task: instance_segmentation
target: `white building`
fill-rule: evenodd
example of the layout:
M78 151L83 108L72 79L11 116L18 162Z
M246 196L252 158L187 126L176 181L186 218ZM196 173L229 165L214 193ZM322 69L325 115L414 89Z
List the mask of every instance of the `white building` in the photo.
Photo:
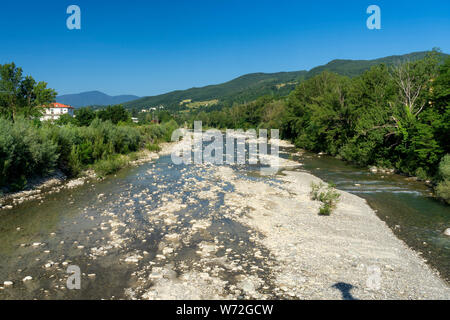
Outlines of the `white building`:
M74 108L71 106L66 105L59 103L51 103L51 104L47 106L43 106L44 110L43 115L40 119L42 121L51 120L55 120L59 119L60 116L64 114L68 114L73 117L74 113Z

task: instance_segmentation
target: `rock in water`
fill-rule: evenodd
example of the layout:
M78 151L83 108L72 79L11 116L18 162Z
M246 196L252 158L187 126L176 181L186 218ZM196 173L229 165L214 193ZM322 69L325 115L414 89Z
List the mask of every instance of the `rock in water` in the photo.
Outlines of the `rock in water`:
M378 168L374 166L373 166L369 168L369 171L373 173L377 173L378 172Z
M33 279L31 276L25 276L27 277L23 278L23 282L25 282L29 281Z
M11 281L5 281L4 284L5 287L12 286L13 284L13 282Z
M448 228L444 231L444 235L449 236L450 236L450 228Z

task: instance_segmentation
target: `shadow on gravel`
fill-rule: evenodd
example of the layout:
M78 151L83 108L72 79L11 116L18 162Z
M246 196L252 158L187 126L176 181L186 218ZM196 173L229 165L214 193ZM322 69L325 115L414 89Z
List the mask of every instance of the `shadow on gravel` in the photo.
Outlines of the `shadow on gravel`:
M353 296L350 291L355 287L351 284L340 282L335 284L332 287L341 291L343 301L344 300L358 300L357 298L353 297Z

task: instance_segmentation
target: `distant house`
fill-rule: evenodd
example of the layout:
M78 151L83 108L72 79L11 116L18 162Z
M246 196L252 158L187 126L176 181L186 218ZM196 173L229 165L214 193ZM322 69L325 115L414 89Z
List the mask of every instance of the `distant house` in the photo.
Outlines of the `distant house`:
M44 106L43 107L45 110L42 117L39 119L42 121L51 120L55 120L59 119L60 116L64 114L68 114L73 117L74 113L74 109L72 106L66 105L59 103L51 103L50 105Z
M138 118L134 117L131 118L134 123L138 123L139 122Z

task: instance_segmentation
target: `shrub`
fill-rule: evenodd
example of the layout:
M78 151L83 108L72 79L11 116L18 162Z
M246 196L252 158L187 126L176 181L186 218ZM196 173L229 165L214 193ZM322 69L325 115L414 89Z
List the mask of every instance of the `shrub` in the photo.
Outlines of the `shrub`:
M0 118L0 186L6 186L10 189L18 190L24 188L28 179L34 176L42 176L57 168L61 169L65 174L71 177L79 175L86 168L92 165L101 176L114 172L125 165L125 159L116 155L136 152L145 147L151 151L159 151L158 142L168 138L177 126L175 121L162 124L153 124L143 127L138 127L126 125L115 125L110 121L102 121L97 118L89 122L89 126L81 127L77 126L72 123L63 121L57 124L45 123L23 119L18 119L14 122L10 120Z
M161 149L159 145L155 143L147 143L146 145L146 149L147 149L152 152L157 151L155 152L159 152Z
M442 158L440 163L439 166L439 174L442 180L450 180L450 154L447 154Z
M428 180L428 177L426 171L421 167L420 167L416 169L415 174L415 175L418 179L423 181Z
M319 210L319 215L330 215L333 210L335 209L338 202L340 198L340 194L334 189L335 185L331 183L326 186L321 182L317 184L313 182L311 184L311 190L310 195L312 200L317 200L323 203Z
M120 170L122 168L127 165L127 161L124 157L117 155L115 156L110 156L109 158L102 160L99 161L94 164L94 169L98 176L103 177L116 172Z
M441 198L449 204L450 204L450 154L446 154L442 159L439 166L439 175L442 181L438 184L436 188L436 192L437 196Z
M58 157L57 146L50 138L50 131L46 128L41 128L34 125L32 121L22 119L18 119L14 122L0 118L0 185L8 185L15 190L24 188L27 182L27 178L47 174L56 168Z
M450 204L450 180L446 180L439 183L436 188L436 194L445 201L449 204Z

